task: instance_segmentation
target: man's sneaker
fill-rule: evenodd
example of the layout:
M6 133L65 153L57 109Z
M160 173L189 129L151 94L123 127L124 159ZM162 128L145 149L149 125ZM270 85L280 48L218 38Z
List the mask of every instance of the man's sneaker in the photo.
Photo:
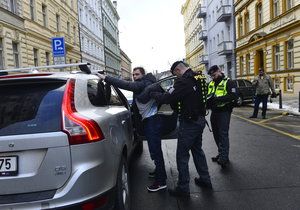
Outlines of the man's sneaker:
M219 158L219 155L216 156L211 158L213 162L217 162Z
M153 171L148 173L148 177L151 178L155 178L155 170Z
M253 115L248 118L257 118L257 116L253 116Z
M164 183L165 184L162 184L158 182L154 182L154 184L150 186L147 187L147 190L150 192L156 192L160 190L164 189L168 186Z
M183 197L187 198L190 197L190 193L188 192L187 192L180 190L176 187L177 188L172 189L168 189L169 194L172 196L179 197Z
M196 185L199 185L197 186L209 189L212 189L212 185L210 181L209 182L205 181L204 181L201 179L196 177L194 180Z

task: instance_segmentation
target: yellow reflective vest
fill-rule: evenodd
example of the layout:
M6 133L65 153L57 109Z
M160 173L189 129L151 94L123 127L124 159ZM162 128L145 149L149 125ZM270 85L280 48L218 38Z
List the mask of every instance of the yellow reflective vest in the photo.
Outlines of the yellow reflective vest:
M229 79L225 77L217 86L215 89L215 82L213 81L210 82L208 86L208 97L212 95L216 96L214 97L219 97L227 95L227 83ZM217 107L222 107L231 102L221 102L217 104Z

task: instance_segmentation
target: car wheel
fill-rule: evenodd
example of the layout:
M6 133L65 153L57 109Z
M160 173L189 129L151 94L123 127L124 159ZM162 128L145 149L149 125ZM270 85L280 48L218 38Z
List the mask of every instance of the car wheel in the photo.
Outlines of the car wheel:
M116 190L116 199L115 210L130 210L130 197L129 182L129 178L128 165L125 157L123 156L121 160L120 165L118 171L117 183Z
M241 106L243 104L243 100L242 96L238 96L238 97L236 102L237 106Z

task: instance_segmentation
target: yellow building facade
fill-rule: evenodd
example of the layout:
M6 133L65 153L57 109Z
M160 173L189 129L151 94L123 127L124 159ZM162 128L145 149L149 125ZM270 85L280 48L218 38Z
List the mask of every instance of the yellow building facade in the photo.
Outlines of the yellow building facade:
M202 19L197 18L198 10L199 12L199 7L202 1L203 0L186 0L186 1L182 7L181 14L183 15L184 23L185 43L186 57L186 61L194 71L202 71L205 69L205 65L204 65L200 62L202 56L204 52L204 47L203 42L199 40L199 34L201 30L202 32Z
M263 67L266 73L272 77L276 91L281 90L285 98L294 98L298 96L300 89L300 0L234 0L235 11L236 33L236 55L237 67L236 71L237 78L245 78L251 80L258 74L258 68Z
M65 37L66 55L66 63L71 63L80 62L81 58L79 40L77 6L77 1L73 0L21 0L19 1L13 1L16 5L5 7L5 5L1 5L1 10L8 16L12 16L15 20L13 22L7 18L0 18L0 50L2 45L3 68L8 69L31 66L53 65L53 58L51 44L51 38L56 37ZM13 6L17 12L14 13L10 11Z

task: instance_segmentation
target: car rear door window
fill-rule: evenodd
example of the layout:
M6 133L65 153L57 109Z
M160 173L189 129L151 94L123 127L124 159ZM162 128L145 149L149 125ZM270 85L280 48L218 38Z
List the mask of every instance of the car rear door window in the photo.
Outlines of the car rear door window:
M245 82L247 87L252 87L252 83L249 81L245 80L244 82Z
M98 81L100 80L90 79L92 80L88 80L87 85L88 97L90 101L93 105L99 107L108 105L107 104L107 98L105 94L105 87L103 83L104 82Z
M61 108L65 85L65 81L44 81L43 83L39 82L31 83L20 83L0 85L0 136L9 135L14 135L38 133L49 132L53 132L61 130Z

